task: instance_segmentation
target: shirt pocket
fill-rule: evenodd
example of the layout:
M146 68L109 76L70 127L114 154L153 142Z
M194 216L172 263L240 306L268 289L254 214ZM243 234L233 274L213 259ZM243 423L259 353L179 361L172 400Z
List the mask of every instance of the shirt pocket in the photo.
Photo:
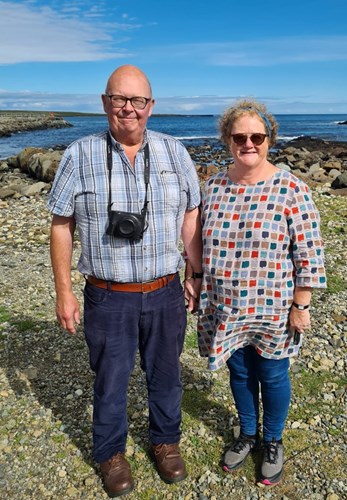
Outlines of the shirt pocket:
M185 194L185 193L181 184L180 179L176 172L169 170L162 170L160 174L161 182L161 188L163 191L163 198L165 202L169 207L178 209L182 204Z
M80 224L84 222L92 222L93 220L97 220L99 214L103 207L98 207L97 196L95 192L89 191L79 192L75 197L75 215L76 221Z

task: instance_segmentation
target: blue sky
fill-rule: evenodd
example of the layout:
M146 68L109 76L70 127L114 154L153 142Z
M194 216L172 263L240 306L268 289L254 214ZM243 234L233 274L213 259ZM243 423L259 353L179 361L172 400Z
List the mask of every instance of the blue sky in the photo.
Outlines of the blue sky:
M90 112L102 112L100 97L109 75L117 66L128 63L135 64L145 71L151 81L156 102L154 113L218 114L240 97L251 96L265 103L272 113L347 113L347 0L269 0L236 2L232 0L164 0L158 1L114 0L108 1L70 0L22 1L0 1L0 109L56 110Z

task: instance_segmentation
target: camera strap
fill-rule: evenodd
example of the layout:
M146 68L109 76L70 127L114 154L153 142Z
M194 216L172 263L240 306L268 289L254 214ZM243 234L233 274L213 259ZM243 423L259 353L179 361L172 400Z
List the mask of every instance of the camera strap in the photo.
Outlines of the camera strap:
M111 212L112 200L112 190L111 186L112 174L113 161L112 160L112 141L109 132L107 135L107 163L109 182L108 208L108 212ZM147 197L148 188L150 172L149 149L148 141L144 148L144 159L145 163L144 176L145 187L146 191L145 192L145 196L144 205L140 213L144 216L146 215L148 202Z

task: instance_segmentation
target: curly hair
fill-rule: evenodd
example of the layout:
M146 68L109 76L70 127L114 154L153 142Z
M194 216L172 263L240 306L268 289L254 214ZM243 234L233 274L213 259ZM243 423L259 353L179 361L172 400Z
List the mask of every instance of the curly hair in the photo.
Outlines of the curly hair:
M246 99L238 101L224 112L219 121L220 139L229 147L231 131L234 121L241 117L248 114L252 116L256 116L262 120L269 135L269 141L270 147L274 146L277 141L278 124L274 117L267 110L265 105L252 99Z

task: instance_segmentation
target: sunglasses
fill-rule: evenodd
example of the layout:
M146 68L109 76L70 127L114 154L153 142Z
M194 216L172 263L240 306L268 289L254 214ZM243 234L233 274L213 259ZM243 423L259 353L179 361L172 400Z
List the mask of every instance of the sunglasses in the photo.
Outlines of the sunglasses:
M258 146L262 144L265 140L266 137L268 137L268 134L261 133L257 133L247 134L240 133L236 134L231 134L231 137L236 145L241 146L245 144L247 140L249 137L251 141L254 145Z

